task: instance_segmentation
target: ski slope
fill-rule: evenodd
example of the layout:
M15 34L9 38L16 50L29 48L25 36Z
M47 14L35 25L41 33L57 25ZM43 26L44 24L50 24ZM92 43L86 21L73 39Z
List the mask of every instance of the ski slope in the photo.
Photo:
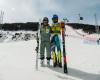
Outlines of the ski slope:
M35 48L37 44L35 39L26 41L10 41L12 40L8 38L5 41L0 43L0 80L100 80L100 45L94 44L93 45L84 43L84 39L82 38L77 34L68 26L66 26L66 34L70 35L74 35L74 37L68 36L66 36L66 50L67 54L68 68L69 73L68 74L64 74L63 71L63 69L56 67L58 68L54 68L51 66L49 67L40 67L40 63L38 69L37 71L35 66L36 62L36 55ZM51 64L52 66L52 61L51 60ZM46 65L46 62L45 63Z

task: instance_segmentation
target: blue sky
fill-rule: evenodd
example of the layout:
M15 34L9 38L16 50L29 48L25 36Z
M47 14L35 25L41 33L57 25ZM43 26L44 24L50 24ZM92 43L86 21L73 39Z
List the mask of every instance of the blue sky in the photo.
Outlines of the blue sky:
M94 15L96 12L97 16L98 24L100 24L100 0L0 0L0 10L3 10L5 13L4 18L4 22L21 22L34 21L38 21L39 19L44 17L45 16L49 17L49 18L51 22L51 18L53 14L58 14L61 21L64 17L68 18L70 22L79 22L78 18L79 18L78 14L80 14L83 18L84 16L84 20L80 22L84 23L95 24Z

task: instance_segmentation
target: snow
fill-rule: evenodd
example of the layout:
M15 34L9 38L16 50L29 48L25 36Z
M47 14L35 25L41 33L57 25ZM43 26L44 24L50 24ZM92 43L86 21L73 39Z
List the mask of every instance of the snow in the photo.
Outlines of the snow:
M34 38L30 40L26 41L24 40L12 41L11 39L11 35L8 35L8 38L1 42L0 45L0 80L100 80L100 45L95 44L93 45L85 43L84 42L84 38L76 33L71 27L67 26L66 27L66 35L70 35L68 36L66 36L66 50L67 54L68 70L69 73L68 74L64 74L63 72L63 68L53 68L52 66L52 62L51 60L51 65L50 67L44 66L46 67L40 67L40 64L39 65L38 70L36 70L36 53L35 49L36 45L36 41ZM46 65L46 61L45 59L45 63ZM40 63L40 59L39 62ZM14 32L13 33L14 35Z

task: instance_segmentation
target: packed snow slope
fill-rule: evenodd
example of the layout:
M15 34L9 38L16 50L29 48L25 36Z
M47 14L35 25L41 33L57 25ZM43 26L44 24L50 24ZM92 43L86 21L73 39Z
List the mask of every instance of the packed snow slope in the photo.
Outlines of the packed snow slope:
M52 59L51 61L51 65L50 67L44 66L46 67L41 67L40 64L40 59L39 62L39 66L37 71L36 69L36 53L35 49L37 44L36 45L36 41L34 38L30 40L24 41L25 40L16 41L12 41L11 35L9 36L0 43L0 80L100 80L100 45L97 45L96 42L93 44L88 44L84 42L84 38L75 32L71 27L67 26L66 27L66 35L69 35L67 36L66 37L66 48L68 67L68 74L64 74L63 71L63 67L62 69L58 67L57 68L53 68L52 65ZM46 65L46 61L45 59L45 63ZM74 36L71 36L72 35Z

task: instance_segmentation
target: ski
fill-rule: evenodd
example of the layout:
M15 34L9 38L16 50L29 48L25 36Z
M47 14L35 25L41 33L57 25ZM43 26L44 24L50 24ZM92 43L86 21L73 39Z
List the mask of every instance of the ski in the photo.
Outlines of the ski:
M37 45L35 51L36 49L36 70L38 70L38 62L39 50L39 30L40 24L38 24L38 31L37 29L36 37Z
M37 46L35 50L36 50L36 69L38 69L38 58L39 46L39 42L38 33L36 33L36 34Z
M64 69L64 73L68 73L67 64L66 56L65 43L65 23L63 22L61 22L62 34L62 39L63 51L63 63Z

